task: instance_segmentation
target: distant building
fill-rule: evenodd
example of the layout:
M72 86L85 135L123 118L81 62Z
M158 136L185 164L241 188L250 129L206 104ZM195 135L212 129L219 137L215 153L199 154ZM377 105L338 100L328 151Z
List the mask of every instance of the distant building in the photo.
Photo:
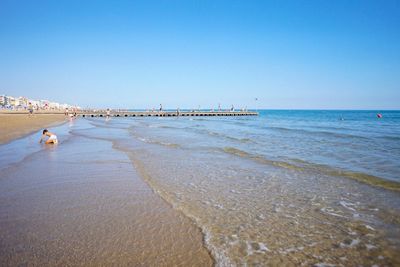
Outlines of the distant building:
M9 106L10 104L9 96L5 95L4 98L4 104L5 106Z
M11 96L7 96L6 99L6 105L13 107L15 107L15 98Z
M39 100L39 107L42 109L48 109L49 107L49 101L47 100Z
M48 100L34 100L21 96L17 98L10 96L4 95L0 95L0 105L1 107L5 107L13 109L25 109L31 105L33 108L39 110L39 109L46 110L62 110L66 108L68 108L71 110L78 110L81 108L67 104L61 104L57 102L52 102Z
M65 110L66 109L68 108L68 110L70 106L67 104L62 104L61 107L61 109Z
M28 99L26 97L22 97L22 96L18 98L19 102L19 105L23 107L27 107L28 105Z
M49 103L49 108L52 109L59 109L60 108L60 104L55 102L49 102L48 105Z

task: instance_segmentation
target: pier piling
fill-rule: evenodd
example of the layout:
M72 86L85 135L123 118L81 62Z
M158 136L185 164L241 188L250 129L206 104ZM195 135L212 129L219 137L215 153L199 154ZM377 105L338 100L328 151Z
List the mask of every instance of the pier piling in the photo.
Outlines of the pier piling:
M210 116L258 116L258 112L248 111L224 111L226 112L220 111L217 112L213 111L199 111L179 112L179 114L175 111L151 112L137 111L125 112L113 112L108 116L115 117L187 117L191 116L195 117ZM78 116L87 117L107 117L106 112L99 111L93 112L85 111L87 112L82 112L78 113Z

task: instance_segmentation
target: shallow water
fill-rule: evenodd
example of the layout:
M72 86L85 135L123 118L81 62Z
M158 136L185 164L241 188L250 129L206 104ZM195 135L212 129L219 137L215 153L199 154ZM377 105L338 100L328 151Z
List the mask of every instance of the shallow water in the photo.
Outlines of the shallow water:
M196 222L205 235L205 242L219 265L296 265L331 264L347 266L370 265L400 265L398 254L400 246L400 195L398 191L399 145L397 141L399 112L384 113L384 120L377 120L374 112L308 112L304 115L285 111L265 111L257 118L157 118L98 120L90 120L96 127L110 129L124 129L131 136L115 140L116 148L126 152L140 174L163 198ZM82 131L86 136L92 133Z
M400 249L400 194L398 190L400 153L398 138L400 132L399 121L399 112L384 112L381 120L376 119L376 112L370 111L263 111L259 117L193 118L138 118L84 119L80 126L71 128L66 142L73 143L77 140L112 143L113 152L103 159L101 153L92 153L91 160L102 166L100 173L104 171L103 166L111 166L111 175L121 164L117 156L123 154L125 160L133 164L135 173L159 195L177 210L197 224L204 236L205 245L213 256L218 266L311 265L366 266L375 264L393 266L400 264L398 253ZM87 150L84 146L77 145L73 148L80 163L80 154Z
M73 124L54 128L60 140L59 145L38 145L38 135L30 136L0 147L1 164L0 171L0 266L7 266L168 266L212 266L212 259L203 245L201 231L189 219L173 209L164 201L140 178L126 154L112 148L113 144L109 141L72 135L72 131L80 131L84 129L101 134L103 129L93 127L82 119ZM124 135L116 129L114 135Z

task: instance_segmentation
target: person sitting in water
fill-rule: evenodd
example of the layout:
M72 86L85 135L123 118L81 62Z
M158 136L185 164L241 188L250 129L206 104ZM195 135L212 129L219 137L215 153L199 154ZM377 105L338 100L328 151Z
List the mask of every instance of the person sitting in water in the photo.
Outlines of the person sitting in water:
M42 135L41 139L40 139L39 143L41 143L46 136L50 137L45 142L45 144L57 144L58 142L57 136L53 133L50 132L46 129L44 129Z

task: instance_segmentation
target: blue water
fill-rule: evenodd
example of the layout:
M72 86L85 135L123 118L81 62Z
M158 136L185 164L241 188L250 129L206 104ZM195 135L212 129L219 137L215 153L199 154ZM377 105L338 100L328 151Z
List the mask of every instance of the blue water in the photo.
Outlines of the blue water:
M383 112L375 111L272 111L264 110L260 112L260 117L253 120L248 120L243 124L237 123L239 135L254 140L254 144L239 146L246 151L253 153L259 153L265 157L292 162L298 160L324 165L339 169L363 173L391 180L400 181L400 111L387 111ZM377 119L377 113L382 113L383 119Z
M308 110L260 110L258 117L223 117L215 118L203 117L190 120L188 118L152 120L153 127L165 127L163 132L151 132L150 135L159 135L173 143L179 143L190 137L189 133L196 133L198 136L184 145L194 147L198 146L219 148L235 152L238 148L240 156L245 152L246 156L287 163L295 166L317 168L322 171L326 167L331 171L343 172L344 171L373 176L378 178L400 182L400 111L330 111ZM384 118L377 118L378 113L382 114Z
M400 263L397 256L400 242L400 209L399 178L400 168L400 111L382 111L383 118L377 118L378 111L333 111L261 110L259 116L237 117L202 117L124 118L107 121L96 119L92 120L93 125L110 129L126 129L132 137L118 140L119 146L130 152L135 163L140 168L144 178L158 194L197 223L205 234L206 245L210 250L219 266L243 265L262 266L331 264L349 266L395 265Z
M158 194L174 208L193 220L203 232L205 245L214 257L217 266L312 266L316 265L325 266L398 266L400 262L398 255L400 244L400 176L400 111L324 111L260 110L259 116L237 117L154 117L86 118L78 119L72 126L64 125L52 130L59 135L59 147L69 146L77 137L111 143L113 149L126 154L139 175ZM30 136L0 147L0 161L9 164L24 160L23 156L41 149L37 144L38 136ZM74 147L77 153L87 154L84 148ZM109 164L119 164L111 158ZM377 113L381 113L384 118L377 118ZM390 181L382 184L373 181ZM11 157L12 153L20 155Z

